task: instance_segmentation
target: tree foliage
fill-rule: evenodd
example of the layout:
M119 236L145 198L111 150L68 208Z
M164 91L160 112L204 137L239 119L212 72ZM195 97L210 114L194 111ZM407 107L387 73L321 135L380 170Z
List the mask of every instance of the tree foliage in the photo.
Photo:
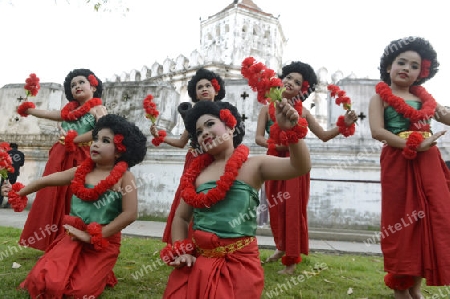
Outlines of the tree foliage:
M125 7L122 2L121 0L85 0L87 4L92 6L95 11L99 12L104 11L102 12L121 11L124 13L128 12L129 8Z

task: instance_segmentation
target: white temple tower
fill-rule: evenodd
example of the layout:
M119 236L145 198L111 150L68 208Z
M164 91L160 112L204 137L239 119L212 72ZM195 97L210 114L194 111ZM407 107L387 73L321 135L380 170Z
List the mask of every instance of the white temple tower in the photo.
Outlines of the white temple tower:
M240 66L244 58L252 56L277 72L281 70L283 53L286 42L287 41L283 33L281 25L278 18L269 13L264 12L251 0L235 0L224 9L212 16L200 22L200 51L203 55L205 59L204 64L218 63L236 67L231 74L228 74L223 78L238 79L242 78L240 74Z

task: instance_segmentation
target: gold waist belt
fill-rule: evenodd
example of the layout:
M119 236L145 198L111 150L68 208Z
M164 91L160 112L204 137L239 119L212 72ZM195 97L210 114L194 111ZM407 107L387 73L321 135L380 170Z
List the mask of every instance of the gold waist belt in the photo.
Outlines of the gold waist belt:
M233 243L229 244L225 246L221 246L211 249L202 249L196 245L196 249L199 254L205 257L212 258L219 258L223 257L228 254L230 254L247 246L252 243L255 239L255 237L249 237L247 238L241 239ZM195 239L193 239L194 244L196 244Z
M433 135L429 132L421 131L404 131L397 134L398 136L404 139L408 139L408 138L413 132L417 132L421 134L424 138L427 138Z
M88 142L78 143L75 144L80 147L86 146L90 146L92 143L92 141ZM63 145L65 145L65 136L61 136L59 139L59 142Z

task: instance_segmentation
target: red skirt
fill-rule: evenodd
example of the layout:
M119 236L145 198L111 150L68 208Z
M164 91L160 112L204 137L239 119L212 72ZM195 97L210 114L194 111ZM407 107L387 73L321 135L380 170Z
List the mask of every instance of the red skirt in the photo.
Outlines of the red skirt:
M19 244L45 251L52 242L59 236L64 233L62 222L64 215L70 214L70 206L72 195L69 184L68 186L48 187L42 189L37 192L20 237ZM49 157L43 175L44 176L57 172L63 171L77 166L90 156L89 150L89 146L76 147L76 151L72 153L67 153L64 145L58 142L53 145L49 152Z
M180 299L226 299L249 298L260 298L264 287L264 274L261 265L256 238L253 242L241 249L220 258L209 258L202 256L198 256L193 266L179 269L175 269L171 272L163 298ZM198 246L203 249L211 249L227 245L233 243L242 238L222 239L214 234L196 230L193 235Z
M172 244L171 228L174 216L175 216L176 209L177 209L180 203L181 199L181 183L180 183L177 189L172 203L170 212L168 216L167 220L162 239L162 241L168 243L168 244ZM186 171L195 157L192 150L189 150L186 155L185 160L185 162L183 172L181 177L183 177ZM188 238L191 238L193 233L192 226L192 221L189 227L189 234Z
M120 252L120 245L121 233L118 233L108 238L110 245L100 251L95 250L91 244L72 240L70 236L64 234L59 236L50 246L43 256L39 259L24 281L20 284L20 288L27 290L31 297L42 299L48 298L55 299L63 298L63 296L74 296L74 298L97 298L103 291L106 286L113 286L117 284L117 280L112 271L114 267Z
M380 159L381 171L382 202L380 239L384 260L385 271L394 274L424 277L428 286L450 285L450 235L449 231L450 223L450 173L445 163L442 159L439 149L435 146L424 152L419 152L414 160L406 160L402 155L402 150L386 146L382 151Z
M288 180L265 181L265 188L269 209L270 224L275 244L278 250L285 251L288 260L298 260L301 254L309 254L309 243L307 213L307 205L309 200L310 180L310 173L305 174L305 175ZM283 156L280 152L279 156Z

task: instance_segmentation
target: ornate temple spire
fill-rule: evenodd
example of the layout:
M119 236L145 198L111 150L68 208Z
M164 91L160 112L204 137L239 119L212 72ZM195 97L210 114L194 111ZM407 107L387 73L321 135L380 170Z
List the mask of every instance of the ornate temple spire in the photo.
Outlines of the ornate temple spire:
M199 51L204 58L204 64L224 64L234 69L236 74L236 78L241 76L239 69L243 59L248 56L252 56L276 71L281 70L282 59L284 48L286 41L281 25L278 19L271 14L263 11L257 6L253 0L234 0L226 7L217 13L200 22L200 47Z

